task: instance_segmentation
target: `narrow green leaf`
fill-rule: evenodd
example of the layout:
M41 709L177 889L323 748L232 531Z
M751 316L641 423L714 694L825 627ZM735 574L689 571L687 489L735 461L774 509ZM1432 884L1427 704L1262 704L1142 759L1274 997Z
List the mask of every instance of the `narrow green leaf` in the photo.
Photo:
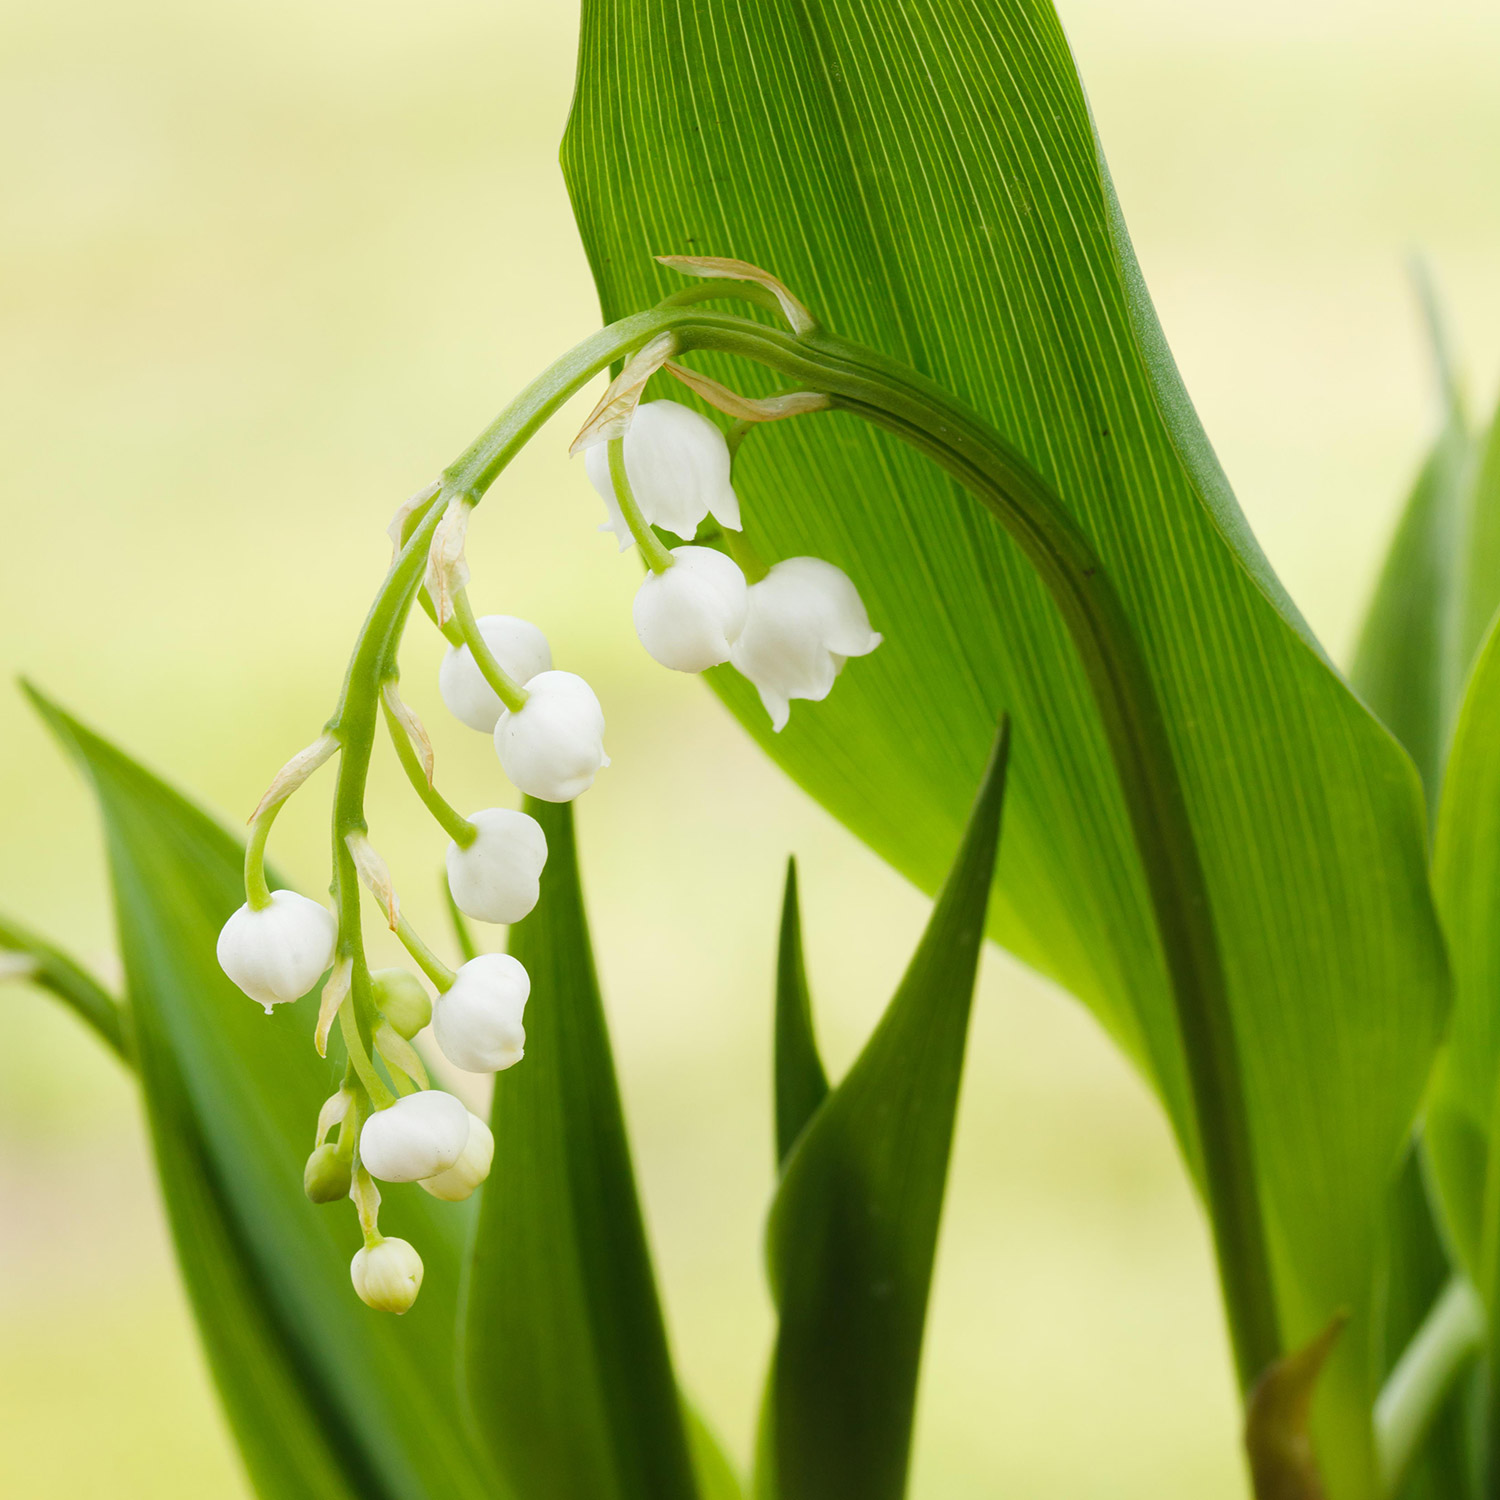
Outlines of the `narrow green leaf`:
M1486 1284L1485 1214L1486 1182L1492 1174L1492 1131L1500 1072L1500 849L1500 630L1492 630L1475 666L1456 727L1445 778L1434 843L1433 882L1447 936L1454 979L1455 1001L1450 1037L1434 1083L1425 1135L1453 1241L1465 1268L1492 1307L1492 1291Z
M427 1265L422 1295L412 1313L399 1320L364 1307L353 1294L347 1268L359 1241L352 1204L313 1207L300 1188L318 1107L332 1088L331 1074L311 1046L313 1011L308 997L268 1018L223 976L214 957L218 928L241 901L242 846L196 807L35 691L36 707L95 788L104 824L138 1069L157 1146L171 1222L216 1374L230 1381L224 1395L258 1479L295 1470L297 1453L310 1452L306 1494L338 1494L341 1486L364 1500L495 1500L497 1481L473 1449L460 1420L452 1346L461 1248L470 1215L459 1205L441 1204L414 1188L390 1190L382 1213L382 1227L417 1244ZM282 1438L276 1413L301 1409L308 1421L286 1426L286 1461L271 1462ZM246 1393L245 1383L264 1374L268 1390ZM248 1349L270 1369L242 1362ZM327 1446L310 1444L315 1429Z
M1380 1374L1386 1383L1452 1282L1454 1268L1435 1219L1420 1158L1420 1147L1412 1146L1393 1189L1387 1232L1387 1259L1383 1274L1383 1351ZM1464 1390L1454 1390L1438 1409L1408 1465L1394 1500L1468 1500L1472 1466L1463 1410Z
M1469 511L1469 533L1464 550L1467 579L1460 629L1460 653L1466 665L1474 660L1500 604L1500 405L1496 409L1481 448L1478 452Z
M1465 667L1458 638L1471 442L1460 412L1452 411L1423 465L1405 507L1362 629L1351 669L1351 680L1369 705L1398 737L1417 763L1431 807L1435 809L1448 738Z
M778 948L775 1021L775 1107L778 1162L784 1165L795 1141L828 1094L828 1081L817 1046L802 947L796 861L788 860Z
M525 1060L497 1078L491 1122L498 1146L486 1188L467 1284L465 1351L467 1383L476 1424L522 1500L692 1500L697 1489L636 1191L625 1128L583 907L571 806L527 800L527 809L546 831L549 852L537 908L510 933L510 950L531 974Z
M126 1017L122 1007L84 968L62 951L19 924L0 918L0 949L25 955L35 962L37 968L29 977L30 982L49 991L68 1006L117 1055L128 1061L130 1049L126 1036Z
M1132 254L1066 37L1050 0L696 0L584 0L576 100L564 144L564 169L607 318L641 310L685 285L651 258L676 252L740 257L779 275L829 328L915 366L993 424L1046 476L1105 565L1148 660L1204 874L1227 985L1287 1347L1307 1342L1341 1306L1354 1315L1321 1383L1316 1421L1323 1466L1334 1496L1365 1496L1373 1483L1374 1250L1384 1206L1442 1030L1446 976L1427 880L1422 791L1407 756L1337 675L1258 551L1180 384ZM1007 534L927 459L844 413L771 423L745 440L734 469L748 537L767 560L809 554L833 561L854 579L886 644L848 665L826 703L795 705L787 731L773 735L752 689L727 668L710 680L766 750L812 795L925 890L935 891L953 859L971 787L1003 704L1025 730L990 923L999 940L1077 993L1156 1084L1190 1163L1198 1156L1177 1028L1149 900L1099 718L1055 607ZM752 396L770 393L770 377L726 356L701 356L704 373Z
M768 1229L768 1262L780 1320L770 1379L770 1492L786 1500L897 1500L905 1491L919 1362L972 998L998 844L1009 744L1008 721L1002 727L957 858L901 985L857 1061L807 1125L786 1165Z

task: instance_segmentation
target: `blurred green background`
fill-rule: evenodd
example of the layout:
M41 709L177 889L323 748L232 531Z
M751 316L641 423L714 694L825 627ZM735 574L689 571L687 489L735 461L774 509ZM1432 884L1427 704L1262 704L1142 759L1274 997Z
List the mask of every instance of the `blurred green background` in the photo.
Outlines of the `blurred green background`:
M214 807L239 817L329 711L355 625L385 564L389 512L465 443L514 389L597 320L554 156L572 84L574 12L567 0L433 0L422 6L9 0L0 18L0 435L5 487L0 616L4 677L24 672ZM1500 369L1500 14L1491 0L1061 0L1142 262L1190 389L1269 556L1332 651L1342 657L1432 414L1428 372L1401 264L1413 245L1427 248L1447 290L1482 403ZM597 942L675 1344L688 1383L743 1456L770 1326L759 1266L761 1215L771 1184L767 1004L782 859L802 857L811 970L829 1057L842 1068L890 991L924 921L925 903L761 761L700 684L652 667L629 628L636 567L593 531L600 509L566 450L566 419L516 464L471 534L477 605L533 617L605 701L614 764L579 809ZM1155 1107L1074 1003L992 951L982 981L923 1387L914 1493L921 1498L1240 1496L1231 1390L1204 1233ZM0 996L0 1494L22 1500L243 1495L175 1280L129 1084L70 1019L14 985ZM8 686L0 700L0 903L110 970L110 924L96 833L86 796ZM506 796L491 751L439 711L434 633L416 628L407 654L406 691L432 729L447 790L466 808ZM444 842L387 765L372 797L373 828L420 926L439 931L436 871ZM315 783L280 821L275 856L311 892L325 884L324 788Z

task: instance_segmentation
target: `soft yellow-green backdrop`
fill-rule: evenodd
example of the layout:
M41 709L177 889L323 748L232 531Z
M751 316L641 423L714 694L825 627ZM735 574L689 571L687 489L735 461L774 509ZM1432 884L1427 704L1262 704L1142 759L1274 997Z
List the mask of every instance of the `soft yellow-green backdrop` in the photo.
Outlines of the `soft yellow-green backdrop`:
M239 815L328 712L350 637L386 558L385 520L542 362L591 328L596 312L554 158L571 86L574 7L566 0L429 0L429 4L10 0L0 14L0 505L0 667L26 673L216 808ZM1500 14L1492 0L1061 0L1144 266L1191 390L1267 551L1332 651L1342 654L1431 415L1425 363L1403 277L1403 255L1423 244L1448 287L1479 400L1489 401L1500 357ZM599 951L675 1345L690 1386L743 1455L770 1322L757 1264L761 1213L769 1190L768 989L781 859L803 858L811 967L829 1056L842 1067L891 987L924 919L924 903L758 759L700 685L653 668L629 630L635 566L593 531L599 507L565 454L566 422L520 462L476 523L471 549L479 605L532 616L604 698L615 764L579 808ZM1074 1005L992 952L982 982L924 1381L914 1493L925 1500L1239 1496L1228 1372L1202 1230L1155 1109ZM245 1493L173 1278L130 1086L70 1019L13 985L0 1007L0 1494L20 1500L170 1500ZM9 686L0 699L0 902L109 969L109 920L91 808ZM442 717L433 687L436 641L416 629L406 678L457 801L479 807L504 794L491 751ZM433 926L439 838L392 776L377 780L374 826L420 922ZM312 891L325 883L320 785L284 817L276 857Z

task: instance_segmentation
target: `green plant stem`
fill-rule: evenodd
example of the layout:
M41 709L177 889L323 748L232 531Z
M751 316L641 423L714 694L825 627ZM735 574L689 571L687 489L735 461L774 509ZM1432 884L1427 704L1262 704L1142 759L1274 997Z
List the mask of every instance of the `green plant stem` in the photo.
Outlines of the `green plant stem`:
M1473 1286L1463 1276L1455 1276L1434 1304L1384 1384L1375 1405L1374 1414L1381 1496L1391 1500L1398 1494L1410 1464L1464 1366L1482 1351L1486 1325L1483 1304Z
M470 847L479 832L475 825L456 811L431 784L404 727L395 715L383 690L381 701L386 726L401 765L418 796L438 823L461 848Z
M508 711L515 712L524 707L528 696L524 688L504 671L485 640L464 589L458 589L454 596L454 620L482 675Z
M443 472L442 488L395 559L357 642L333 730L346 731L335 802L335 853L341 922L357 921L357 892L343 834L363 826L362 800L368 765L368 724L384 663L391 663L441 509L455 495L477 502L513 456L566 399L601 370L668 330L676 334L679 352L716 351L748 358L874 423L928 455L987 507L1022 549L1051 594L1078 652L1106 734L1151 900L1185 1059L1195 1127L1185 1147L1200 1168L1242 1392L1283 1352L1237 1047L1208 890L1156 687L1128 616L1101 561L1054 491L1019 451L983 420L919 373L872 350L818 331L799 338L736 315L702 309L694 303L641 312L602 329L550 366ZM368 972L355 944L355 995L368 1007Z
M244 880L247 902L252 910L263 910L271 904L271 896L264 870L265 851L272 825L282 803L277 803L262 812L252 823L246 846L244 865Z
M443 964L420 937L404 915L399 915L395 929L396 935L411 956L436 987L441 991L445 991L451 987L456 977L453 971Z
M608 440L607 451L609 475L617 506L640 550L646 565L656 574L662 574L675 563L671 554L645 519L634 496L624 461L624 438Z

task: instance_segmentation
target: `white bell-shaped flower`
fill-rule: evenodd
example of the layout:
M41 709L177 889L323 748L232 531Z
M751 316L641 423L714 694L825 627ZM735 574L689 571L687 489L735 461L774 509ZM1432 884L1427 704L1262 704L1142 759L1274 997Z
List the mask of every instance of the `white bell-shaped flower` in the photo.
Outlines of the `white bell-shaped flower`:
M456 718L474 730L491 734L504 705L485 679L467 644L449 649L439 669L439 691L445 705ZM528 621L508 615L488 615L477 620L481 636L503 671L522 687L533 677L552 668L550 647L542 630Z
M419 1254L409 1241L390 1236L356 1252L351 1264L351 1277L355 1290L363 1302L377 1310L403 1314L414 1304L422 1283L424 1268Z
M693 537L705 516L711 513L723 527L741 530L739 504L730 480L731 457L724 434L712 421L681 403L663 399L639 404L623 441L623 457L630 489L645 521L687 539ZM608 443L598 443L585 451L585 466L590 480L606 504L609 520L600 530L614 530L622 552L635 542L617 502L609 470Z
M445 1057L457 1067L472 1072L497 1072L511 1067L524 1057L525 1030L521 1021L530 991L530 979L523 965L509 954L483 954L460 966L453 985L436 1000L433 1023L435 1038Z
M602 742L605 723L600 703L587 682L575 674L554 670L542 673L526 684L528 699L519 711L503 711L495 726L494 741L501 765L511 782L524 793L552 803L570 801L591 786L598 770L610 763Z
M672 550L673 565L660 573L648 572L634 597L633 616L637 634L648 653L665 667L684 672L700 672L730 659L731 646L746 623L749 590L742 572L730 558L711 548L684 546Z
M424 1090L398 1098L394 1104L371 1115L362 1126L359 1144L361 1161L374 1178L389 1182L411 1182L430 1177L449 1169L461 1156L469 1136L469 1113L454 1095L437 1090Z
M504 925L520 921L535 907L539 896L539 879L547 857L547 842L540 824L526 813L493 807L473 814L469 820L479 831L467 848L451 842L445 860L452 899L462 913L476 920Z
M871 629L867 613L854 584L840 568L814 557L794 557L775 564L765 578L750 587L747 621L731 650L731 663L754 684L777 732L787 724L790 699L823 700L849 657L868 655L880 645L883 637Z
M217 959L225 974L251 998L262 1004L268 1014L276 1004L296 1001L311 990L333 961L338 926L333 915L321 904L287 889L272 892L269 906L256 910L246 903L227 920L217 940Z
M486 1122L471 1112L469 1136L464 1150L455 1164L444 1172L421 1181L420 1186L430 1194L445 1201L461 1201L468 1198L489 1175L494 1153L494 1138Z

